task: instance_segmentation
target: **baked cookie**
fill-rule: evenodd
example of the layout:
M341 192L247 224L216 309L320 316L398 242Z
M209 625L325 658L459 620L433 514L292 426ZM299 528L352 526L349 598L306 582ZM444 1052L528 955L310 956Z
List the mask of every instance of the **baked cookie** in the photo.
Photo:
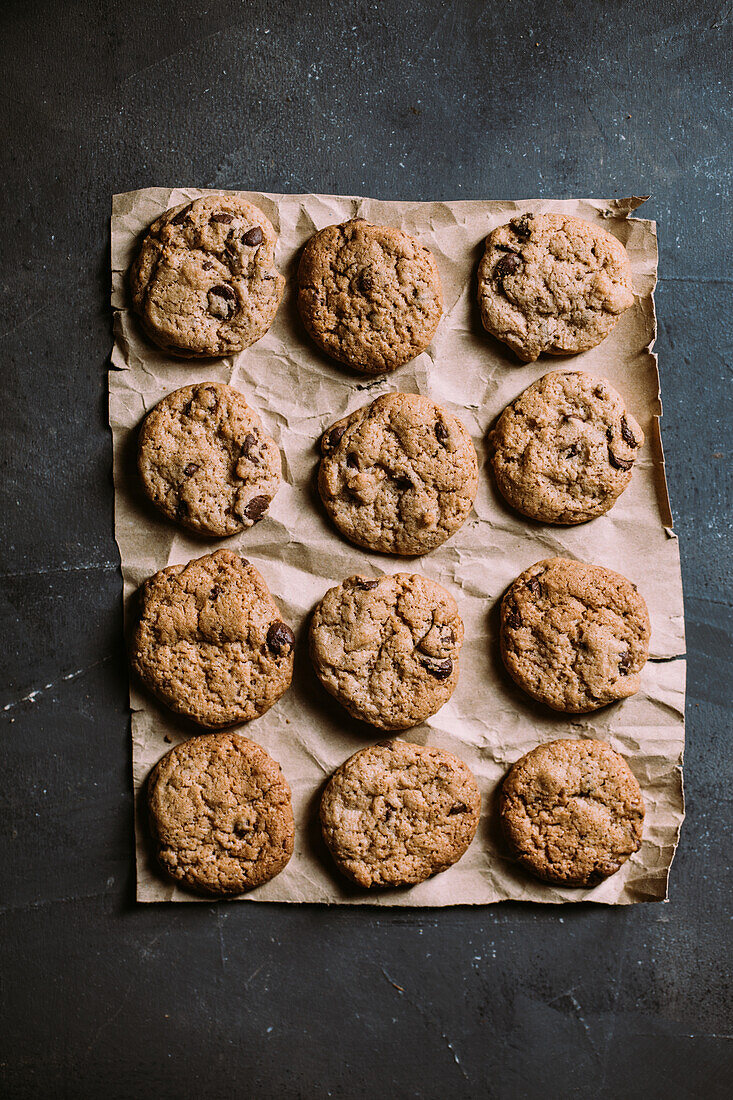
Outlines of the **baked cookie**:
M623 244L603 228L563 214L526 214L492 231L486 239L485 252L478 269L478 298L484 328L507 344L522 361L535 361L541 353L571 355L592 348L606 337L622 313L635 302L630 262Z
M412 237L396 228L372 225L361 218L324 228L308 241L302 253L298 273L298 304L303 323L315 343L331 357L363 373L374 374L390 371L414 358L428 346L436 331L442 312L442 290L438 269L431 252Z
M310 654L321 684L355 717L386 731L410 728L438 711L451 696L458 682L459 656L465 630L453 597L437 583L420 575L398 574L372 579L354 575L328 591L314 610L310 630Z
M471 510L478 485L478 463L472 440L462 422L425 396L398 393L382 396L333 425L322 437L318 486L324 506L339 531L354 544L389 554L414 555L428 552L446 540L462 525Z
M133 305L148 335L159 346L181 357L207 357L228 355L248 347L263 336L273 322L286 282L273 265L277 233L262 211L240 196L213 194L169 209L151 225L129 273Z
M609 510L631 480L633 464L644 441L643 431L625 408L623 400L607 381L579 372L568 373L552 372L535 382L504 410L489 438L492 465L498 488L509 504L526 516L546 523L580 524Z
M279 765L260 745L240 735L221 733L191 738L168 752L156 765L150 775L147 789L150 821L160 863L170 877L202 892L219 895L239 894L270 880L284 869L294 850L294 825L290 790Z
M384 742L357 752L334 772L321 798L320 817L324 839L340 871L361 886L397 887L417 884L457 862L469 847L478 826L481 798L475 779L467 765L447 751L396 740Z
M219 537L232 535L251 526L263 517L279 486L281 474L281 458L277 445L265 432L257 414L249 408L242 394L226 385L208 382L185 387L166 396L145 417L140 431L138 447L138 468L144 490L150 499L167 517L196 532Z
M502 600L500 638L503 661L513 680L530 695L558 711L569 713L588 712L638 692L641 673L649 652L650 622L645 602L632 583L619 574L599 566L561 558L552 558L535 563L515 580Z
M503 782L500 799L500 815L504 834L519 862L542 880L566 886L593 886L614 873L641 845L644 814L644 804L639 784L624 759L605 742L593 740L558 740L535 748L516 762Z
M181 565L171 566L153 575L142 585L139 595L140 611L130 644L131 665L149 689L172 709L204 727L214 729L248 721L265 713L289 687L292 677L294 641L293 631L283 622L277 606L258 571L239 556L225 549Z

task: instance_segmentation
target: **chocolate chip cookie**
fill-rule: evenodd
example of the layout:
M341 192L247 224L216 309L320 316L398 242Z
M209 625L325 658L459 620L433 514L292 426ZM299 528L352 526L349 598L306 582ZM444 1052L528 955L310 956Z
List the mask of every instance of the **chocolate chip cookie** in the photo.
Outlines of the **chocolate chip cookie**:
M441 544L459 528L471 511L478 484L478 463L471 437L460 421L425 396L398 393L385 395L333 425L322 436L318 486L325 508L341 534L357 545L390 554L411 555L426 553Z
M294 641L293 631L283 622L277 606L258 571L239 556L225 549L181 565L171 566L153 575L142 585L139 595L139 612L130 645L132 666L146 686L172 709L204 727L214 729L248 721L265 713L289 687L292 677Z
M357 752L334 773L321 799L320 816L324 839L340 871L363 887L395 887L417 884L457 862L469 847L478 826L481 800L475 778L465 763L446 751L394 739Z
M138 447L138 468L144 490L152 502L169 518L198 533L220 537L232 535L251 526L263 517L279 486L281 474L281 459L277 444L265 433L258 415L249 408L242 394L228 386L209 382L185 387L168 395L149 412L142 424Z
M504 834L519 862L540 879L564 886L593 886L616 872L641 845L644 814L644 804L639 784L624 759L605 742L593 740L560 740L538 746L514 764L503 783L500 800L500 814Z
M310 631L310 653L317 674L323 685L354 717L387 731L410 728L438 711L451 696L458 682L460 648L465 630L453 597L437 583L420 575L398 574L375 579L353 576L327 592L314 611Z
M151 771L147 790L151 828L161 866L171 878L203 893L218 895L235 895L265 883L284 870L293 852L294 826L290 790L279 766L260 745L240 735L219 733L192 738L169 751Z
M331 357L363 373L374 374L390 371L414 358L428 346L436 331L442 312L442 292L439 272L433 255L414 238L396 228L373 225L362 219L355 219L338 225L332 225L315 234L304 247L298 270L298 305L304 325L315 343Z
M624 311L634 303L633 281L629 259L623 244L603 228L563 214L526 214L490 232L478 272L478 298L484 328L507 344L522 361L535 361L541 353L568 355L592 348L606 337Z
M509 504L525 515L545 523L580 524L609 510L631 480L633 466L644 440L643 432L626 408L622 398L607 381L579 372L552 372L537 380L504 410L489 438L492 465L498 488Z
M148 335L159 346L181 357L207 357L229 355L250 346L267 332L274 319L286 282L273 265L277 235L271 223L260 210L242 197L229 195L209 195L166 211L150 228L130 271L132 302Z
M559 558L540 561L521 574L506 592L501 605L501 653L509 674L528 694L556 710L568 713L588 712L638 692L640 685L640 674L649 654L650 624L646 604L634 585L624 577L600 566Z

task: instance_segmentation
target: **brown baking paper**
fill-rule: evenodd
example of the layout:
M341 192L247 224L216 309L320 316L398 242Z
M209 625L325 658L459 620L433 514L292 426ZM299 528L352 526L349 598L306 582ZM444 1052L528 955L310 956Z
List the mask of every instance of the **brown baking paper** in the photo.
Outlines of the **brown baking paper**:
M174 360L146 340L130 310L126 274L143 230L165 209L206 193L196 189L152 188L114 196L111 234L115 339L110 376L110 421L114 438L115 523L127 599L148 575L226 545L246 556L261 572L299 641L292 687L266 715L241 728L279 760L292 789L297 830L294 856L285 871L241 900L415 906L482 904L511 899L558 903L588 900L613 904L663 900L683 814L681 765L684 741L684 626L678 543L672 531L658 423L661 407L654 344L657 249L655 223L629 217L642 200L391 202L352 197L243 193L267 215L280 234L276 260L289 285L271 331L257 343L234 357L208 361ZM402 736L448 749L466 761L478 779L483 798L483 815L472 847L452 869L408 890L362 891L338 876L320 839L317 809L324 781L352 752L385 736L353 720L321 689L309 664L305 632L308 615L327 589L355 572L374 576L408 570L431 576L454 593L466 628L458 686L452 698L433 718ZM364 551L350 545L329 525L314 488L318 438L328 425L387 391L425 393L462 419L473 437L482 471L473 515L447 543L420 559L402 559ZM634 580L648 603L652 625L651 654L637 696L589 715L568 717L542 709L515 687L503 671L497 649L497 600L516 575L538 559L557 555L602 564ZM633 266L637 299L602 345L577 357L522 364L482 329L475 300L476 268L487 232L521 211L563 211L603 226L625 243ZM544 373L567 366L608 378L621 393L647 436L630 485L609 514L576 528L535 524L510 511L498 497L486 464L486 430L508 402ZM324 357L309 340L296 314L294 287L299 249L314 231L355 216L404 228L434 252L444 285L444 314L433 344L410 364L377 379L356 374ZM496 787L512 762L539 743L563 737L597 737L607 740L628 759L643 789L647 809L642 848L618 873L592 889L561 889L534 881L511 861L496 828ZM224 382L242 391L282 450L284 481L262 523L232 539L205 542L167 522L142 500L135 478L135 432L141 419L167 392L202 379ZM134 785L139 794L151 767L170 747L196 731L131 683ZM140 901L195 900L160 876L151 857L142 797L138 799L137 896Z

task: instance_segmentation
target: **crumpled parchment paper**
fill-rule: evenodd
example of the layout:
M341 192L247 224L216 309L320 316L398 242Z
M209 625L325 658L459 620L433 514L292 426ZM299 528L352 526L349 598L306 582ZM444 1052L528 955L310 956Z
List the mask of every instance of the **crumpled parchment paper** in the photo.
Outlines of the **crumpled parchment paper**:
M293 686L267 714L241 729L278 759L292 788L297 831L294 857L282 875L247 895L245 900L419 906L489 903L509 899L556 903L588 900L613 904L663 900L683 814L681 765L684 742L684 621L678 545L672 528L659 430L661 407L654 343L657 248L655 223L629 217L642 200L387 202L355 197L245 193L279 230L277 265L289 280L284 299L269 334L233 358L204 361L171 359L146 339L130 309L126 275L143 230L167 207L199 197L201 190L152 188L114 196L111 232L115 339L110 376L110 419L114 440L115 524L127 600L145 577L170 564L181 563L225 545L244 555L259 569L299 640ZM330 773L357 749L384 736L352 720L320 687L309 664L305 631L310 610L329 587L357 571L371 576L408 570L431 576L455 594L466 629L459 684L452 699L433 718L402 736L446 748L465 760L477 777L484 798L481 823L470 850L454 868L410 889L370 892L355 888L337 874L319 836L317 800ZM481 472L474 514L448 543L421 559L400 559L362 551L344 541L328 523L314 487L318 437L330 423L388 391L424 392L464 420L476 445ZM518 573L539 559L559 554L616 569L637 584L649 607L652 625L651 652L637 696L589 715L568 717L538 707L507 679L498 653L497 601ZM476 268L487 232L521 211L564 211L601 225L624 241L632 260L637 299L603 344L579 356L522 365L481 327L476 300ZM647 436L630 485L609 514L576 528L536 524L510 511L497 494L486 464L486 430L505 406L541 374L566 367L608 378L621 393ZM411 363L378 379L360 376L324 357L308 339L297 315L294 289L299 249L314 231L357 215L405 229L431 248L441 271L445 313L432 346ZM647 808L642 848L618 873L592 889L563 889L539 883L515 866L502 842L496 822L496 787L512 761L539 743L567 736L602 737L625 755L641 784ZM264 521L233 539L206 542L176 528L144 502L135 479L135 435L142 416L166 394L180 386L210 378L241 390L283 452L284 481ZM138 794L151 767L171 746L199 731L173 716L133 681L131 691L134 784ZM164 879L154 866L141 796L138 804L137 893L139 901L196 900Z

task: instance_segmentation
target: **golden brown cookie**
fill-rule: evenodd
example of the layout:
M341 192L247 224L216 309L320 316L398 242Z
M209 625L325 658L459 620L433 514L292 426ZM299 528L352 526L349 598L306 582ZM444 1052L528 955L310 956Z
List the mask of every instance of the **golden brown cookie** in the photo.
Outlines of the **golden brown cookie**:
M156 573L142 585L139 595L139 613L130 644L131 665L148 688L174 711L207 728L214 729L248 721L265 713L290 686L295 642L292 630L282 621L280 612L258 570L229 550L220 551Z
M260 419L239 392L226 385L208 382L185 387L167 395L147 414L141 427L138 444L138 468L143 487L150 500L169 518L198 533L220 537L232 535L253 525L263 517L279 486L281 474L280 452L275 442L265 433Z
M484 328L505 343L524 361L535 361L541 353L571 355L596 346L608 335L622 313L634 303L631 265L623 244L605 229L565 214L525 214L493 230L486 239L485 252L478 269L478 298Z
M530 386L504 410L489 437L492 465L498 488L507 501L521 513L542 522L562 524L580 524L602 514L612 507L631 479L633 466L644 440L643 432L626 408L621 397L606 380L578 372L554 372L545 375Z
M394 739L357 752L334 772L321 798L320 815L323 837L340 871L361 886L397 887L416 884L453 865L465 853L475 834L480 815L481 797L474 777L467 765L447 751Z
M327 592L314 611L310 629L310 654L318 677L326 689L355 717L387 731L411 728L439 710L451 696L458 682L459 655L465 631L454 598L437 583L420 575L396 574L372 580L359 576L351 577Z
M646 604L634 585L621 575L599 566L555 557L535 563L515 580L503 598L501 609L501 653L509 674L528 694L556 710L571 713L588 712L638 692L640 685L640 674L649 654L650 623Z
M644 814L644 804L639 784L624 759L605 742L593 740L558 740L535 748L515 763L504 780L501 790L500 813L503 830L511 848L521 864L542 880L565 886L593 886L614 873L641 845Z
M263 336L273 322L286 282L273 264L277 234L264 213L241 196L213 194L170 209L152 224L129 273L133 305L148 335L159 346L181 357L207 357L228 355L248 347Z
M147 787L150 822L160 864L171 878L201 892L218 895L235 895L265 883L284 870L293 852L294 826L290 790L279 766L260 745L238 734L223 733L194 737L172 749L153 767Z
M356 219L319 230L307 243L301 257L298 273L298 305L303 322L312 339L331 357L361 372L372 374L390 371L414 358L428 346L436 331L442 312L442 290L438 269L431 252L412 237L397 228L373 225L362 219Z
M322 501L335 525L352 543L387 554L414 555L429 552L455 533L470 513L478 486L478 463L471 437L461 422L426 396L395 393L384 395L330 427L322 436L318 485Z

